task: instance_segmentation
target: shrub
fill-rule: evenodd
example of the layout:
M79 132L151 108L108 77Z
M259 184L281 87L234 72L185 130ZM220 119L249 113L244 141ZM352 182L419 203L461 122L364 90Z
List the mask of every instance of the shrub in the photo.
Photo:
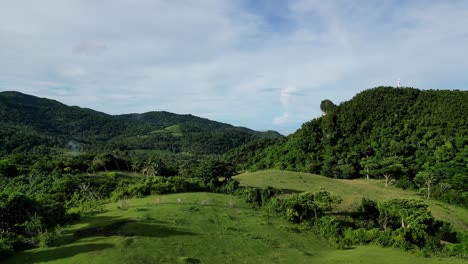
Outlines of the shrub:
M373 239L373 238L369 232L369 231L363 228L355 229L350 228L346 228L343 233L344 238L347 242L347 244L358 245L366 244L370 243Z
M341 228L340 224L335 218L327 216L311 220L312 226L313 231L322 237L329 239L335 239L339 237L341 237Z
M375 232L376 236L374 240L375 243L380 246L384 247L388 247L392 246L392 237L391 232L387 232L385 231L379 230L379 232Z
M244 187L241 189L239 189L237 193L244 199L244 201L255 206L264 206L269 203L271 199L281 193L281 191L272 187L268 186L266 189L262 189L251 187Z
M230 178L232 179L227 180L227 181L223 186L221 191L224 193L232 194L236 192L238 190L240 183L238 180L234 179Z
M5 238L0 238L0 259L4 259L14 254L14 250L12 244L12 243L9 239Z

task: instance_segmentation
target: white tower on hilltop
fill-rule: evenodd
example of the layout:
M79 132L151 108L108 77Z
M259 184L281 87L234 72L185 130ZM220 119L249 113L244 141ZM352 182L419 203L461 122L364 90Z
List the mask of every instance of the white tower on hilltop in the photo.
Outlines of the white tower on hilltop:
M401 86L400 78L398 78L397 81L397 87L400 88Z

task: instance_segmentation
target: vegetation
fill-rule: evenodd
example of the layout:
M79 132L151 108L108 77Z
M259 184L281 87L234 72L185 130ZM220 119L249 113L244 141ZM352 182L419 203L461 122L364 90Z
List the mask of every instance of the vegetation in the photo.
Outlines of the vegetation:
M45 152L49 148L61 149L73 152L103 152L141 150L163 150L177 153L208 154L221 154L233 148L260 138L279 138L282 136L274 131L258 132L245 128L233 126L190 115L179 115L166 112L152 112L141 114L134 114L113 116L83 108L66 106L56 101L32 96L15 92L0 92L0 153L22 153L41 149Z
M389 254L389 260L401 261L400 254L392 249L386 250L374 247L395 247L420 255L437 257L456 262L466 258L468 250L467 209L436 200L467 206L467 147L466 112L459 110L466 106L466 93L404 89L377 88L359 94L352 100L337 106L327 99L322 102L323 117L310 121L294 134L284 139L274 131L258 132L188 115L178 115L165 112L112 116L86 109L66 106L58 102L13 92L0 92L0 258L9 262L84 262L92 255L95 262L178 262L182 263L263 261L272 262L308 262L316 260L354 262L343 257L361 255L358 261L371 262L375 260L367 257ZM266 171L236 175L240 169L260 169L269 167L322 173L335 179L304 173L281 171ZM422 262L419 257L407 255L404 261ZM132 249L131 253L123 257L122 249ZM356 250L337 253L336 249L352 249ZM353 179L361 176L367 179Z
M405 189L418 189L425 193L428 200L434 198L454 204L468 206L468 169L466 165L468 161L468 91L441 91L427 90L423 91L411 88L378 87L360 93L351 100L337 106L328 100L324 100L321 105L324 116L305 123L297 132L273 144L258 148L243 148L241 152L233 150L228 155L241 169L260 170L271 168L313 173L340 179L354 179L362 176L368 179L384 179L387 186L393 184ZM252 157L246 161L245 156Z
M91 261L95 263L245 263L373 263L377 260L381 263L441 264L446 263L465 263L463 259L449 258L430 258L402 252L394 248L384 248L374 245L359 246L351 250L338 250L308 229L279 218L269 216L258 209L252 209L239 198L231 195L204 193L185 193L181 194L161 195L126 200L127 207L121 208L122 202L111 203L105 206L105 212L84 218L78 223L65 228L62 238L63 243L61 247L41 248L28 250L6 260L5 263L37 263L41 262L60 263L82 263Z
M424 200L432 214L436 218L450 223L458 231L462 232L468 230L468 209L459 206L446 204L446 203L434 200L425 200L424 197L415 191L403 190L394 186L385 187L383 180L374 180L368 181L364 179L356 179L352 180L342 179L335 179L327 177L305 173L275 170L266 170L249 173L244 173L233 177L240 181L240 185L265 189L269 186L281 190L285 193L316 192L323 188L328 191L337 194L341 196L343 200L340 204L336 205L336 210L340 211L347 214L357 211L363 199L364 198L376 201L382 201L400 198L414 200L412 199Z

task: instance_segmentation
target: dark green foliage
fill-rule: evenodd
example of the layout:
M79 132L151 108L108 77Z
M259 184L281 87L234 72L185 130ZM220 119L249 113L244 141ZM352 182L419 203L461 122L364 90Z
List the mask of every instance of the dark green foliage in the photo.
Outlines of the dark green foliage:
M355 222L357 227L362 227L367 229L371 229L378 226L379 210L376 202L370 199L363 198L361 204L361 205L358 209L358 210L357 214L355 218Z
M38 238L48 229L71 220L70 216L66 214L66 211L62 203L58 203L45 199L36 199L27 195L14 192L9 193L1 192L0 195L0 255L6 255L11 254L13 250L20 249L36 245Z
M354 230L347 230L344 236L355 244L368 243L373 242L382 246L395 246L406 250L415 249L422 249L434 251L440 251L443 247L440 241L442 240L454 243L458 242L456 235L449 224L438 220L434 219L428 210L426 204L419 200L393 199L377 203L371 200L363 199L362 204L355 216L355 223L358 231ZM363 233L366 229L367 236Z
M117 201L121 199L124 199L136 197L143 197L154 194L160 194L173 193L188 192L209 191L213 191L199 178L191 178L181 177L175 176L177 177L150 177L142 179L136 183L130 184L122 184L116 188L114 192L111 195L113 201Z
M327 100L323 100L320 105L320 108L324 115L325 114L330 113L336 109L336 105L330 100L326 99Z
M5 259L10 256L14 254L13 243L7 238L2 237L1 239L0 237L0 259Z
M283 196L274 197L271 201L270 205L270 209L286 217L290 222L299 223L323 216L326 212L332 210L332 205L341 203L342 199L340 197L322 189L322 190L313 193L307 192L296 194L291 194Z
M16 92L0 92L0 153L25 152L45 146L48 152L52 147L75 153L86 151L143 150L161 150L173 152L188 152L194 154L221 154L231 149L251 141L262 138L278 138L282 136L273 131L259 132L245 128L233 126L190 115L179 115L166 112L151 112L143 114L133 114L117 116L113 116L83 108L66 106L56 101L32 96ZM104 166L101 162L95 165Z
M314 173L336 178L356 178L361 176L385 179L387 184L395 183L404 188L420 187L427 194L427 181L413 180L419 172L430 170L434 177L430 185L430 197L462 205L468 205L467 195L468 185L468 112L468 91L459 91L419 90L411 88L378 87L359 93L351 100L335 106L327 100L323 101L321 106L327 114L304 124L299 130L285 139L259 149L251 148L252 153L245 154L249 159L240 167L252 170L271 168L283 169Z
M195 176L202 179L206 182L213 180L219 180L220 178L229 179L235 174L235 170L234 166L230 163L222 160L216 159L205 159L200 162L195 172Z
M265 189L263 189L251 187L244 187L240 189L237 193L239 195L248 203L253 205L254 206L263 206L269 202L274 197L282 193L281 192L281 191L272 187L269 186Z
M18 171L16 166L15 165L11 160L5 159L7 160L0 160L0 177L6 177L10 178L14 177L18 175Z

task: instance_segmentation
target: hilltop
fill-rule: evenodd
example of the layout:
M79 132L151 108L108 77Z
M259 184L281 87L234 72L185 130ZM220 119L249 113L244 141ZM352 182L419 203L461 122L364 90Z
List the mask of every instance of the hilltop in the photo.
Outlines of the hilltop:
M361 177L372 178L384 178L387 185L394 184L403 188L420 188L429 196L462 205L468 205L468 184L467 180L468 170L466 166L468 162L468 91L428 90L420 90L411 88L378 87L361 92L350 100L337 105L329 100L323 100L321 104L322 116L305 123L293 134L284 139L269 145L248 144L230 152L227 156L241 165L241 169L258 170L271 168L312 173L335 178L352 179Z

